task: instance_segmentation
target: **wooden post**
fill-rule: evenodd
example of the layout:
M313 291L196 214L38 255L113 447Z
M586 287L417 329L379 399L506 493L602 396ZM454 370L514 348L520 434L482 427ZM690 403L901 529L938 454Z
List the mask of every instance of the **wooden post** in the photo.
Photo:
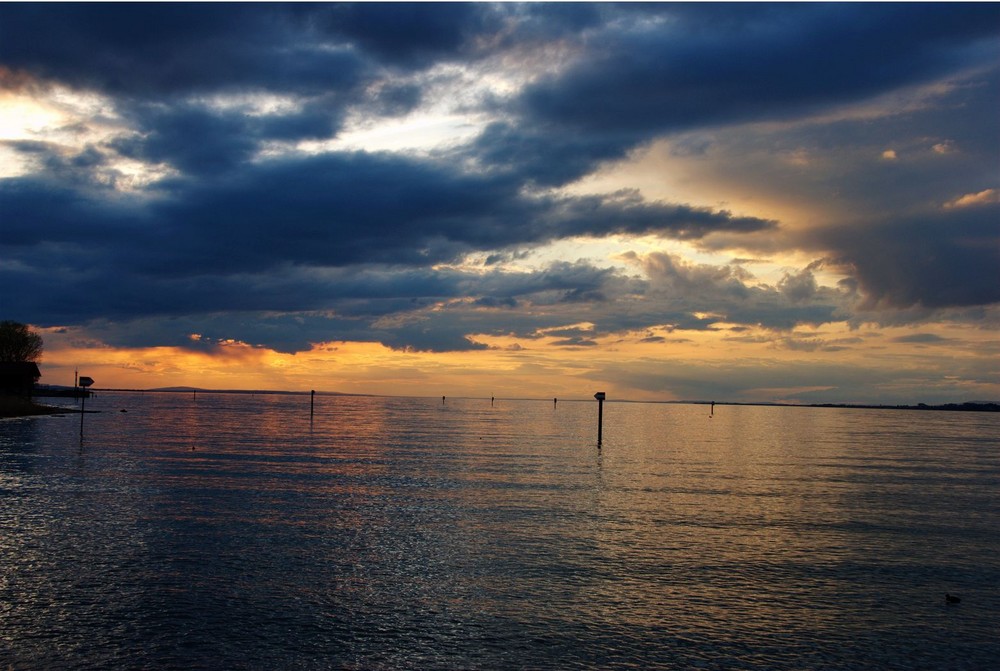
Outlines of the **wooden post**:
M81 440L83 437L83 433L85 409L85 402L86 398L89 394L89 387L95 382L90 376L80 376L78 379L78 385L83 388L81 408L80 433Z
M314 406L315 394L316 394L315 390L311 391L310 415L310 417L311 421L312 420L314 415Z
M606 397L605 392L597 392L594 396L598 401L599 407L598 430L598 437L597 442L599 450L602 443L603 415L603 403Z

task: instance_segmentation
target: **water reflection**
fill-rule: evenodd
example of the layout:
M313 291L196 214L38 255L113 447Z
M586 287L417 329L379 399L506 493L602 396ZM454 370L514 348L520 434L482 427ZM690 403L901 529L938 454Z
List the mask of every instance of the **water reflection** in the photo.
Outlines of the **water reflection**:
M522 668L527 667L890 668L915 657L937 667L959 653L974 666L1000 653L994 636L998 609L997 479L1000 466L995 419L816 409L719 407L711 420L702 406L607 403L602 451L595 448L595 403L467 399L384 399L318 396L311 421L308 396L149 395L98 396L84 452L76 451L73 418L0 425L0 547L6 566L0 586L0 665L23 667L191 667L212 659L232 668ZM975 595L948 613L941 600L944 591Z

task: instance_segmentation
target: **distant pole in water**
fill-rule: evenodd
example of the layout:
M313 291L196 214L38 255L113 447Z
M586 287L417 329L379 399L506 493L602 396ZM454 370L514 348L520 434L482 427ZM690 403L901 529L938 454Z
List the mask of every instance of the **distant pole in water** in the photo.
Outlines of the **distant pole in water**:
M311 390L310 414L310 418L312 421L314 414L314 406L315 394L316 394L315 390Z
M606 397L606 392L597 392L594 396L598 402L599 406L598 431L598 438L597 440L599 450L602 443L603 415L603 403Z
M491 397L491 408L494 405L495 397Z
M553 401L554 408L556 407L557 403L557 398L554 398Z
M442 403L443 405L445 404L445 400L446 398L443 394L442 399Z

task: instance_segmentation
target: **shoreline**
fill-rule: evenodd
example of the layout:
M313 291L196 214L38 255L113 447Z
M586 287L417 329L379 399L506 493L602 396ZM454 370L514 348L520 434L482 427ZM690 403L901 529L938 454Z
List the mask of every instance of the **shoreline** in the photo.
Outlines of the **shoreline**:
M775 407L896 410L948 412L1000 412L1000 403L990 402L974 402L912 405L906 404L887 405L871 404L830 403L799 404L775 402L747 402L717 401L713 405L722 406L770 406ZM14 395L0 394L0 419L61 414L71 414L81 411L70 408L42 405L33 400ZM219 390L196 388L162 388L141 390L137 389L105 389L101 391L135 393L189 393L222 394L252 394L309 395L310 392L262 390ZM635 401L628 399L621 399L617 402L635 403L701 405L710 405L710 401L693 400L681 401ZM375 396L366 394L348 394L337 392L316 392L316 395L329 396ZM507 399L511 400L534 400L547 401L547 399ZM63 394L42 394L42 396L60 396ZM582 399L564 399L571 402Z
M51 415L56 414L73 413L72 409L63 408L38 404L31 400L16 396L0 395L0 419L5 419L23 417Z

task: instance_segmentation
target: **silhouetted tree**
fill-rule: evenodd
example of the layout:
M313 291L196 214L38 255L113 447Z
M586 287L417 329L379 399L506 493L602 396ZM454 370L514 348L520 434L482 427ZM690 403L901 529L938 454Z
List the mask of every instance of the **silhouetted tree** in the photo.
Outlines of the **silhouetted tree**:
M0 363L37 362L41 358L43 350L43 342L41 336L33 332L24 324L8 320L0 321Z

